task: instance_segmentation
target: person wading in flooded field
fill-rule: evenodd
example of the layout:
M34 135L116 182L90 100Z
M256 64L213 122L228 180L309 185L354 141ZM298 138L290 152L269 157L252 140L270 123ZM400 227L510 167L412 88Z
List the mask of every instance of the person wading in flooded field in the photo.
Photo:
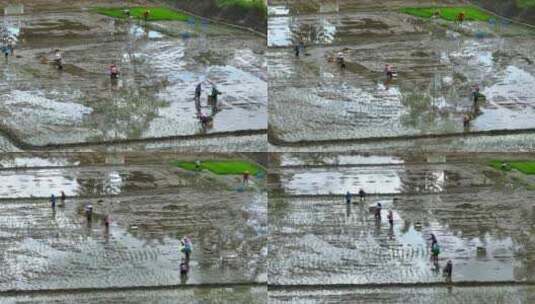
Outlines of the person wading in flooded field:
M361 202L365 200L366 193L364 193L366 192L362 189L359 190L359 194L360 200Z
M346 66L344 54L343 52L338 52L336 56L336 63L341 67L339 68L345 69Z
M117 65L115 64L111 64L109 68L110 79L114 80L118 79L120 72L119 74L119 69Z
M7 46L10 52L10 55L13 56L14 56L14 52L15 46L16 43L13 41L11 40L9 41Z
M432 233L430 235L430 239L429 239L431 242L431 246L434 246L432 245L437 244L437 240L435 235Z
M382 207L381 203L377 203L377 205L375 209L374 216L377 221L380 221L381 219L381 213Z
M56 66L56 68L60 70L63 69L63 60L61 51L58 49L55 50L54 59L54 63Z
M385 64L384 72L387 78L387 80L392 80L396 75L395 70L394 72L394 67L390 64Z
M189 265L190 258L192 251L192 244L190 239L186 235L180 242L181 247L180 251L185 254L185 260Z
M195 91L195 108L198 115L201 111L201 100L202 88L202 84L200 83L196 86Z
M452 262L453 261L449 260L443 270L443 274L447 281L450 282L452 281L452 271L453 269Z
M247 170L245 172L244 170L243 177L243 183L244 185L248 185L250 176L250 172Z
M473 111L476 115L480 112L479 103L481 96L480 91L480 87L477 85L476 85L472 93L473 99Z
M438 262L438 255L440 252L440 247L438 246L438 242L436 237L432 232L430 235L429 241L431 241L431 260L434 262Z
M466 16L466 14L463 10L463 12L461 12L457 15L456 20L458 24L458 25L462 25L465 20Z
M150 15L150 10L145 10L143 14L143 18L145 22L148 22Z
M190 269L189 265L184 258L181 259L180 268L180 272L181 276L185 276L189 273L189 269Z
M212 115L216 115L215 114L218 110L218 95L220 95L222 94L217 88L215 84L213 84L212 88L211 93L209 96L210 103L212 107Z
M348 190L345 196L346 200L347 205L348 204L351 204L352 196L352 195Z
M87 204L85 208L85 212L86 218L88 223L91 223L92 219L93 210L93 206L91 204Z
M53 208L53 210L56 206L56 198L54 194L52 194L50 200L51 204L51 208Z

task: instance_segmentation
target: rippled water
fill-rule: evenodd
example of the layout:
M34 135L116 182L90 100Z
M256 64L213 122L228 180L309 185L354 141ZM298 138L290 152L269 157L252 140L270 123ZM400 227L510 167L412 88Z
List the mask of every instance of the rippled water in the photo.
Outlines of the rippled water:
M248 193L222 192L214 193L184 190L182 195L143 195L93 202L94 212L93 220L89 223L81 212L86 201L70 199L52 211L46 203L5 202L0 206L3 215L0 222L4 244L0 280L0 289L97 288L186 284L260 282L267 279L265 271L265 260L267 256L265 226L267 221L265 212L266 200L265 195ZM178 239L188 234L193 240L192 269L187 278L182 278L178 270L181 257L178 251ZM108 232L100 222L106 214L111 214L112 224ZM213 199L217 193L218 199Z
M370 2L355 5L369 8L365 10L343 11L339 13L320 13L321 6L313 13L306 11L299 15L270 15L268 40L271 46L291 46L304 36L307 56L295 57L291 48L271 48L267 54L270 79L270 125L274 139L287 142L411 135L455 133L508 129L524 129L534 127L531 117L535 114L531 102L535 93L530 85L534 74L532 54L524 50L532 48L534 33L526 28L511 26L502 32L485 24L469 24L462 29L414 20L407 16L391 11L381 11ZM481 107L481 114L474 119L469 129L465 130L462 123L464 115L472 110L471 90L477 83L488 99ZM385 62L394 64L400 75L395 81L386 81L382 75ZM329 61L339 52L344 52L348 67L343 71ZM482 39L472 35L478 31L494 32L492 36Z
M340 154L340 155L321 153L293 154L284 153L280 155L280 166L284 167L289 166L312 165L329 165L333 166L340 165L362 165L385 164L403 164L404 160L400 157L371 155L354 155Z
M396 165L386 166L342 167L305 168L301 169L285 169L281 171L280 176L283 191L288 194L297 195L322 195L331 194L342 195L349 191L356 194L361 189L370 194L422 193L447 192L457 188L486 187L491 186L492 182L482 174L481 169L470 165L443 165L439 164L431 165Z
M526 256L531 246L525 243L525 237L517 225L510 222L528 220L521 209L510 211L499 210L503 195L494 194L495 199L485 195L432 196L428 197L409 197L394 201L390 198L375 198L370 201L347 206L341 201L305 199L286 199L282 205L275 205L270 208L270 226L272 245L270 253L270 282L274 284L341 284L443 282L441 271L447 261L452 259L454 266L454 281L500 281L533 279L525 270L533 267ZM430 233L435 233L441 247L438 265L434 265L430 260L429 245L428 241ZM376 222L367 207L381 201L384 208L382 222ZM390 227L386 219L386 212L389 208L394 211L394 227ZM508 201L523 201L523 196L508 197ZM499 224L489 221L489 217L500 217Z
M294 285L373 284L444 282L441 272L447 261L452 260L454 267L453 281L530 281L534 277L529 273L533 267L531 259L532 244L529 240L534 237L524 229L532 222L533 209L530 203L533 192L520 190L525 183L531 184L531 177L520 174L502 174L485 165L488 160L484 158L467 162L463 157L448 159L435 154L414 159L409 156L396 158L386 156L314 153L305 155L289 154L275 158L282 165L271 173L275 195L269 204L270 246L269 280L271 284ZM442 248L437 265L431 262L429 237L433 232ZM381 220L375 220L371 209L379 203L383 206ZM372 195L361 201L355 194L361 188ZM343 195L350 190L354 195L352 204L346 204ZM387 210L393 211L393 227L387 221ZM325 298L320 293L310 298L311 303ZM280 291L281 300L293 291ZM353 165L336 166L341 159ZM380 194L396 194L387 197ZM518 186L518 191L510 191Z
M2 110L6 127L21 141L36 145L102 141L116 139L146 139L179 135L202 135L207 133L267 129L267 87L261 39L240 31L209 25L199 28L186 28L193 33L189 38L177 38L174 29L182 26L175 23L155 23L154 28L145 28L140 25L111 19L96 14L64 12L66 13L36 14L22 17L21 34L24 41L17 49L17 54L2 71L5 77L0 82L0 99L4 100ZM213 126L203 130L194 113L193 93L198 81L204 81L203 112L212 116L211 110L206 104L207 93L214 82L222 93L220 110L214 117ZM58 71L48 64L41 64L41 57L53 57L48 49L62 48L65 65L63 71ZM122 77L116 82L110 82L107 70L110 63L118 63Z
M60 191L64 191L67 196L79 196L112 195L131 191L150 190L158 187L164 189L172 189L178 181L185 185L194 183L184 177L173 176L172 168L131 167L83 168L49 169L28 169L23 171L19 170L12 171L6 170L0 172L0 197L8 198L48 197L52 194L60 196Z

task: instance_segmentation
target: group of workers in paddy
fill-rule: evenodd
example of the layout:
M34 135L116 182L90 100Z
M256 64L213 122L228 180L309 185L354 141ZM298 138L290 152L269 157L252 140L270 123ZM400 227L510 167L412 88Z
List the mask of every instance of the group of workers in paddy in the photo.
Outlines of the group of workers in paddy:
M178 248L178 252L181 256L180 260L179 269L182 281L187 280L187 276L190 271L190 260L193 249L191 238L188 235L179 240ZM92 203L88 203L83 206L83 211L88 227L92 226L94 215L94 209ZM109 231L111 222L111 215L106 211L102 219L102 223L104 226L106 233L106 235ZM65 207L65 202L67 198L65 193L62 190L59 198L61 203L57 205L59 207ZM50 197L50 202L52 210L55 212L56 208L57 198L53 193ZM99 199L98 203L103 203L103 201Z
M439 259L440 250L440 246L436 237L432 232L430 238L426 241L430 241L429 251L434 272L440 272ZM381 203L377 201L377 204L369 208L370 212L373 213L376 222L379 226L382 221L382 211L383 207ZM443 275L445 279L450 283L452 279L453 264L451 260L448 261L443 269ZM392 209L388 209L387 218L390 228L390 229L394 229L394 214ZM363 189L359 189L358 194L360 203L366 202L366 193ZM353 203L352 200L353 194L348 191L345 195L346 204L349 206Z
M211 126L215 115L220 109L217 97L223 93L218 90L216 84L210 81L201 81L195 88L195 90L193 101L196 117L203 128L203 129ZM51 64L60 71L64 69L64 59L62 50L58 48L53 50L48 56L42 55L40 61L44 64ZM13 56L15 52L16 37L12 37L6 30L2 30L1 36L3 44L2 48L2 52L5 56L6 62L9 56ZM202 91L202 86L204 82L208 82L211 86L211 90L207 97L207 105L211 110L210 114L203 112L201 99ZM112 86L116 86L121 73L118 64L112 62L108 67L108 74L111 80ZM146 10L143 14L143 19L146 23L149 21L151 15L150 10ZM124 13L130 19L131 15L129 10L125 10ZM52 60L48 59L51 54L52 56Z
M481 114L480 106L485 97L480 91L480 87L476 83L472 88L471 96L473 101L471 111L466 112L463 116L463 125L465 129L469 129L471 121ZM388 90L390 85L398 76L395 65L386 63L383 70L385 77L384 84L386 89ZM336 63L342 70L345 70L347 65L344 52L337 52L335 56L328 57L328 61ZM305 45L302 38L299 39L299 43L294 46L294 53L296 57L303 55L308 55L305 51ZM455 20L458 25L462 25L466 19L466 12L459 12ZM439 16L440 11L435 12L435 16Z

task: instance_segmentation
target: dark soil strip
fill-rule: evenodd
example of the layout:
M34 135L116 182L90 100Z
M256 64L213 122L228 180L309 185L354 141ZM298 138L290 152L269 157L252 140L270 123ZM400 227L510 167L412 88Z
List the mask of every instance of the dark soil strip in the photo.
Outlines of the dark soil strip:
M318 285L276 285L268 284L268 291L285 290L283 291L302 290L328 290L351 289L370 289L393 288L418 288L441 287L488 287L511 286L535 286L535 282L515 281L491 281L487 282L481 281L460 281L458 282L440 282L418 283L380 283L358 284L340 284Z
M514 129L516 130L507 129L483 131L477 131L441 134L408 135L403 136L355 138L342 139L312 140L288 141L283 140L273 135L272 131L268 131L269 137L268 136L269 143L278 146L295 147L299 147L317 145L330 145L368 143L395 142L422 139L433 139L464 138L482 136L489 136L512 135L535 133L535 128L528 128L526 129Z
M169 290L180 289L184 290L191 289L203 289L226 288L251 287L264 287L268 284L260 282L239 282L235 283L203 283L199 284L175 285L136 286L118 287L94 288L84 288L62 289L48 289L26 290L10 290L0 291L0 296L18 296L37 295L60 294L75 294L92 293L96 292L100 293L105 292L138 291L148 291Z
M108 146L112 145L153 143L165 141L188 140L211 139L215 138L232 137L258 135L263 135L267 134L267 130L263 129L255 130L246 130L230 131L204 134L180 135L134 139L126 139L112 140L97 142L81 142L58 144L35 145L24 142L12 131L4 126L0 125L0 134L7 138L14 146L22 150L31 151L38 151L59 150L75 148L80 148L94 146Z

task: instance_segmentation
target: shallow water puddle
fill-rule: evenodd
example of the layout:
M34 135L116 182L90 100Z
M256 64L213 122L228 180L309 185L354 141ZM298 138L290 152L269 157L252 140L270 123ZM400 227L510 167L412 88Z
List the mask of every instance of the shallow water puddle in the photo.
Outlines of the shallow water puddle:
M288 6L280 5L269 5L268 8L268 16L274 16L287 15L289 14L289 10Z
M390 164L403 164L404 160L400 157L371 155L345 155L323 154L318 154L314 153L310 154L297 154L285 153L280 155L280 167L295 166L303 166L326 165L357 165Z
M39 156L31 157L17 157L19 156L12 157L5 155L4 157L0 157L0 168L10 168L33 167L51 167L72 166L76 166L80 164L80 161L72 160L67 158L59 157L55 158L47 157L37 157Z
M398 165L394 164L390 166L374 166L339 168L312 168L304 170L286 169L282 172L280 177L285 193L293 195L343 195L348 191L355 194L361 189L370 194L389 194L418 192L427 193L443 192L458 186L473 185L485 185L487 182L485 178L473 172L466 171L461 175L458 169L443 167L439 165L426 167L408 165L404 167L401 163Z
M136 38L142 38L146 37L150 39L154 39L165 38L164 34L161 33L157 31L148 29L147 27L143 27L138 25L132 25L129 32L132 35Z
M0 196L4 198L31 197L47 197L54 193L58 196L60 191L64 191L67 196L82 195L88 195L97 193L108 194L119 194L124 185L123 178L118 172L114 171L92 178L88 175L83 173L79 175L73 171L71 172L60 169L48 169L44 170L30 170L23 172L14 173L9 171L0 172Z

